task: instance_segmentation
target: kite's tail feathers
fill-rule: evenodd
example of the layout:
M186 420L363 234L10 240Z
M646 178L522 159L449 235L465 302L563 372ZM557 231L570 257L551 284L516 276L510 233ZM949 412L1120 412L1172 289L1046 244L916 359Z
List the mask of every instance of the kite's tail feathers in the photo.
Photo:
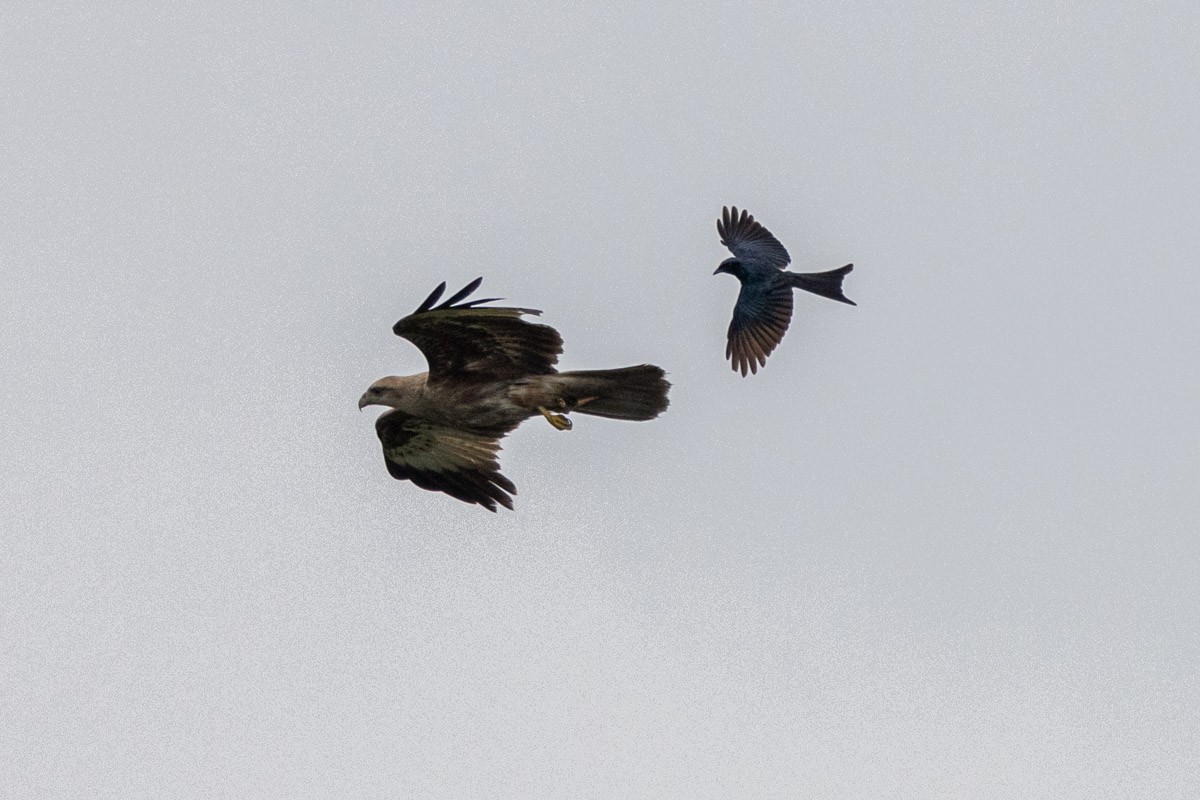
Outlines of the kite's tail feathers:
M824 297L852 305L857 305L842 293L842 280L853 268L853 264L848 264L843 267L825 272L811 273L797 273L787 272L783 273L791 285Z
M669 403L667 395L670 385L663 370L657 366L644 364L630 367L602 370L564 372L554 376L561 381L561 391L569 409L580 413L623 420L642 421L653 419L666 409Z

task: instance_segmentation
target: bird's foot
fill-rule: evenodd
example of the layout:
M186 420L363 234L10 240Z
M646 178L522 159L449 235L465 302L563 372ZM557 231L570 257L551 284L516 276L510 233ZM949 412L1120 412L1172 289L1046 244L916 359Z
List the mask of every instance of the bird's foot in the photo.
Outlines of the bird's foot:
M572 421L563 415L554 413L542 406L538 406L538 410L555 429L562 431L571 430L572 426Z

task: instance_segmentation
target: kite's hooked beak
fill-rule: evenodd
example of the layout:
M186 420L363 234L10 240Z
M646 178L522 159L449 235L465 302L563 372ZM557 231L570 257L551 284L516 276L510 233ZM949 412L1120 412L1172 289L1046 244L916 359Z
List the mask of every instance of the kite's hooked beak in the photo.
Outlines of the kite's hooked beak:
M358 407L360 411L369 406L392 406L397 400L395 391L385 386L381 386L379 381L371 385L358 401Z

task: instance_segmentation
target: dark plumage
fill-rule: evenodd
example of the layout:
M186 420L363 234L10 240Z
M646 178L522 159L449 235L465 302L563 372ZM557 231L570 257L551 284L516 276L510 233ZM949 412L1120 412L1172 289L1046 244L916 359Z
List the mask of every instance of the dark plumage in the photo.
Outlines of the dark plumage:
M735 371L755 373L782 339L789 325L793 309L792 289L797 288L855 306L842 292L842 280L853 268L852 263L834 270L817 273L792 273L784 270L791 260L787 250L769 231L743 209L740 213L736 207L723 209L722 216L717 222L717 229L722 242L734 255L723 261L713 274L728 273L740 279L741 287L729 328L726 355Z

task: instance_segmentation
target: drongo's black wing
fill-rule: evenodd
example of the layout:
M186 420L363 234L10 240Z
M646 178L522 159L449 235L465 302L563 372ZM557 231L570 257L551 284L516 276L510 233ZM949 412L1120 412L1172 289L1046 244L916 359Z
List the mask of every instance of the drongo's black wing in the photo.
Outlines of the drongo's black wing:
M765 366L767 357L781 341L789 325L793 309L792 287L782 280L766 282L743 283L736 303L728 333L726 357L730 359L733 369L745 376L747 372L756 373L759 366Z
M780 269L788 265L791 259L786 249L769 231L744 210L739 211L735 205L731 210L723 207L722 216L716 224L722 243L742 262L755 265L765 265Z

